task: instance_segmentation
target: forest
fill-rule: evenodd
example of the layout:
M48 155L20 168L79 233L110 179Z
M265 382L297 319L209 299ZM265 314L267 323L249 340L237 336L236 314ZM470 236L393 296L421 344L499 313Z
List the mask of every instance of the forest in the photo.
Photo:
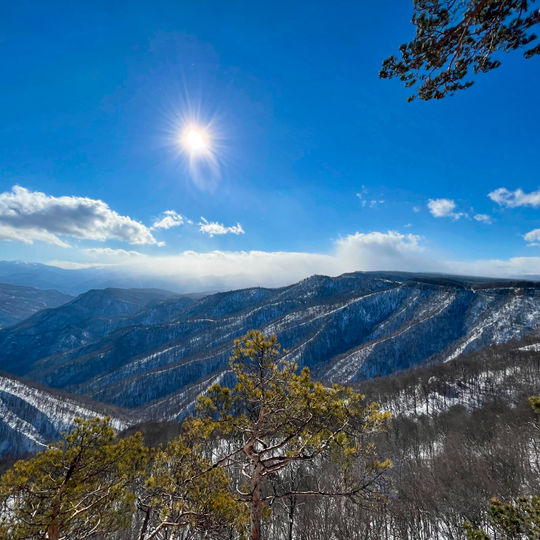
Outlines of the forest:
M75 429L45 451L19 461L6 471L0 480L2 538L58 540L62 538L171 539L330 539L461 538L465 539L538 538L540 530L540 433L539 428L540 398L530 397L538 392L539 356L534 346L522 343L491 347L444 364L437 364L366 382L354 388L315 382L306 368L300 372L294 364L281 360L282 351L276 337L252 330L236 342L229 366L237 383L230 388L216 384L200 397L196 411L181 424L144 424L116 434L106 419L78 420Z

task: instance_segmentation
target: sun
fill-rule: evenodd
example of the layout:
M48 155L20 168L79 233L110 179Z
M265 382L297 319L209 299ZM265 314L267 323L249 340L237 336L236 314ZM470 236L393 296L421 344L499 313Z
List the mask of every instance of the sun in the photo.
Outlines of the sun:
M175 160L182 168L187 177L201 190L212 191L221 180L223 164L227 161L227 154L229 147L225 133L222 116L217 111L212 114L204 114L202 105L192 104L187 100L182 106L173 111L167 119L169 126L166 132L165 144L169 147Z
M183 130L180 138L180 142L185 151L189 153L193 157L209 154L211 149L210 139L207 131L199 127L190 125Z

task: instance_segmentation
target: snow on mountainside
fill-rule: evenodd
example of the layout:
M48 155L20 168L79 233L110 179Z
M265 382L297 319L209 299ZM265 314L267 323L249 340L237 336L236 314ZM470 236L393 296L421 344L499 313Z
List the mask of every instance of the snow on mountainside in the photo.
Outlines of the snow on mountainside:
M355 385L397 415L435 414L457 404L474 409L493 399L515 400L516 396L537 393L540 324L538 284L500 284L437 279L391 274L350 274L335 278L316 276L282 289L249 289L213 295L204 298L164 297L149 291L94 290L61 307L38 313L16 326L0 331L0 363L4 370L18 371L25 379L0 374L0 457L36 451L72 427L73 417L111 416L118 429L142 422L179 420L192 409L197 398L211 383L233 384L232 375L226 370L233 340L253 327L277 333L282 344L289 349L288 358L311 367L316 377ZM29 379L63 389L59 391L33 383Z
M105 289L101 290L90 290L57 309L50 309L39 312L14 327L13 332L22 337L22 343L14 342L14 348L23 347L19 350L10 349L8 343L3 355L11 360L10 365L2 364L6 371L21 374L24 370L24 365L46 356L105 337L122 325L131 324L131 321L127 322L128 317L135 315L145 308L151 311L153 305L178 296L173 293L156 289ZM13 361L23 364L18 367Z
M127 416L117 409L90 402L71 395L36 386L7 375L0 375L0 457L5 455L18 456L41 450L50 442L59 438L61 431L71 431L75 417L88 418L99 416L111 416L111 424L115 429L122 430L130 425L130 421Z
M129 294L116 290L92 291L61 307L37 314L19 325L0 331L0 368L40 383L91 397L96 400L124 407L137 408L149 403L164 417L172 418L190 405L202 386L216 379L226 369L233 340L254 327L277 334L282 345L289 350L288 358L312 369L316 378L349 383L388 374L430 361L443 362L482 347L522 337L540 326L540 284L529 282L516 283L462 278L376 272L346 274L336 278L314 276L291 286L277 289L254 288L215 294L199 299L179 297L145 303L146 297L132 304L133 290Z
M29 317L40 310L57 307L73 299L73 297L59 292L55 290L42 290L31 287L26 287L0 283L0 328L9 326L17 323Z

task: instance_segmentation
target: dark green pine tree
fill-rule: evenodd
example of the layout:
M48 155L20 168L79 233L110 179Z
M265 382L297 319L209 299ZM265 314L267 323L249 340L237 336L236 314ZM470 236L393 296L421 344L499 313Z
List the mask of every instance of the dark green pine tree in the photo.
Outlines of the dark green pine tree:
M416 34L413 40L400 46L400 59L393 55L384 60L379 78L398 78L404 82L406 87L415 87L415 93L409 97L409 102L418 96L421 100L439 99L471 86L473 82L469 77L471 69L475 74L488 72L502 64L495 53L502 51L507 52L522 48L526 59L540 53L540 46L536 41L537 37L532 30L540 21L540 10L534 8L535 0L414 0L413 24L416 28Z
M135 498L131 488L139 470L143 469L147 460L147 452L143 445L140 433L126 439L118 439L110 425L109 419L94 418L89 420L75 419L75 429L46 450L27 460L20 460L0 478L0 537L12 540L36 539L58 540L62 538L79 539L91 537L100 533L110 534L129 525L134 509Z

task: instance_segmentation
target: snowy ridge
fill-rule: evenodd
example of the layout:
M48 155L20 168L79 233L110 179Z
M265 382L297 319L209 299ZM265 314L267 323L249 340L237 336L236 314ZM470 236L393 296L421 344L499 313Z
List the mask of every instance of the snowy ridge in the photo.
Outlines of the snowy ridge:
M76 417L86 419L98 416L104 416L108 413L102 408L93 409L79 403L75 400L63 395L55 395L43 389L39 389L12 378L0 375L0 458L4 453L18 455L39 450L58 437L62 431L69 431L74 425L73 421ZM130 424L126 419L109 415L111 419L111 425L117 430L124 430Z
M456 405L462 406L469 410L477 409L494 397L512 402L515 397L516 386L508 382L521 376L521 366L516 366L512 368L505 368L497 370L487 370L479 375L474 381L462 380L450 382L446 381L438 386L438 382L436 378L431 379L427 388L419 386L402 391L390 401L384 404L383 409L396 414L403 414L407 416L417 416L435 414L445 411Z
M227 369L233 341L253 328L277 334L280 342L289 352L285 357L311 369L315 377L322 380L351 383L386 375L428 362L444 362L474 350L524 336L540 327L540 284L485 281L462 278L377 272L346 274L338 277L314 276L291 286L278 289L253 288L215 294L196 300L178 298L159 300L153 292L110 290L92 291L61 307L36 315L9 329L0 330L0 368L33 381L114 405L139 410L153 406L163 418L182 415L179 407L191 407L202 383L218 379ZM171 402L171 413L167 412L167 399Z

